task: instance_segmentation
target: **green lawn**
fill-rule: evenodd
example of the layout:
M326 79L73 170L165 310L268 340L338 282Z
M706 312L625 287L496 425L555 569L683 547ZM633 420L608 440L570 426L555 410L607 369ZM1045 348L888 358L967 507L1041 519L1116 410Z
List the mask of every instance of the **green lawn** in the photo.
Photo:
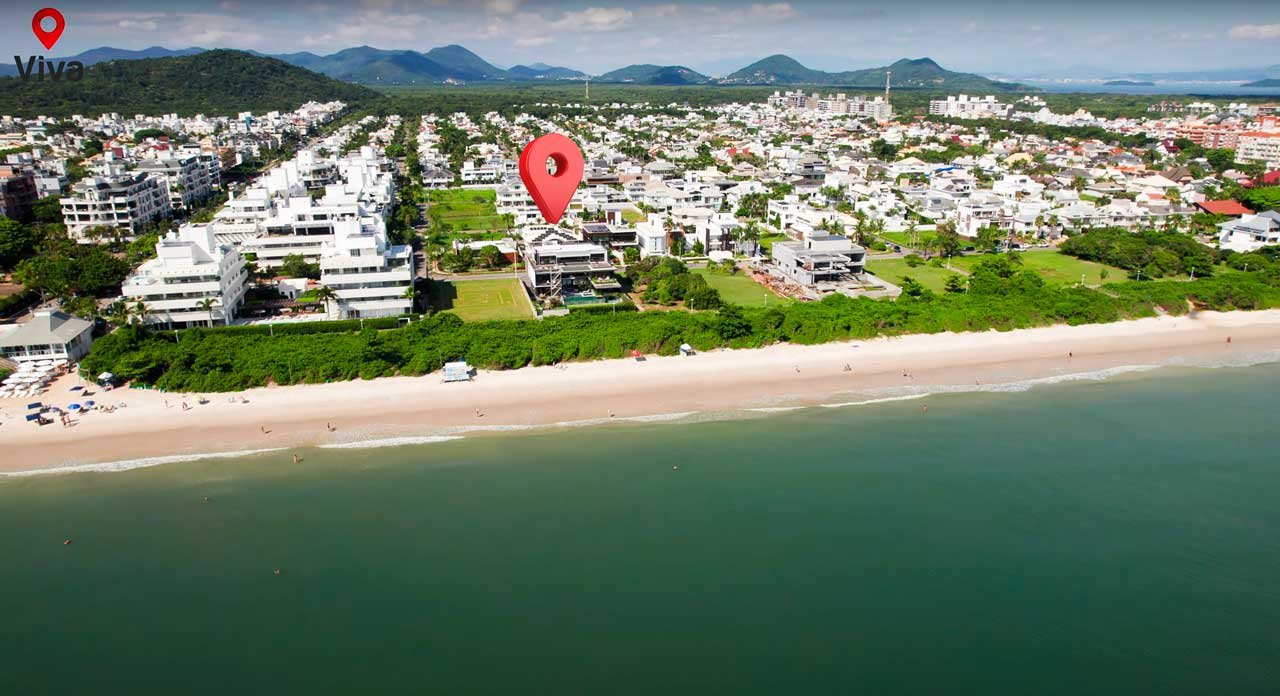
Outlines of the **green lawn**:
M786 241L789 239L785 234L779 233L774 234L766 234L761 236L758 241L763 255L768 256L771 252L772 243L779 241Z
M495 212L496 193L492 190L444 189L429 190L428 217L435 228L443 232L452 232L474 230L482 231L504 229L508 227L508 220Z
M1095 286L1110 282L1120 282L1127 279L1127 271L1092 261L1081 260L1052 249L1026 251L1020 254L1024 267L1038 272L1047 283L1059 285L1070 285L1079 283L1083 274L1086 285ZM954 266L968 270L973 268L985 255L954 257L951 262ZM1101 273L1104 269L1109 272L1108 277L1102 278Z
M926 263L914 268L909 267L904 259L899 258L885 259L877 259L871 256L867 263L867 270L879 277L900 286L904 277L910 276L927 288L936 292L945 292L945 279L957 271L934 267Z
M711 273L706 268L691 269L693 273L700 275L707 280L708 285L717 290L726 302L743 306L758 307L790 304L793 300L779 296L766 287L754 281L744 271L731 276Z
M432 280L430 288L430 302L436 311L452 311L465 321L482 321L504 319L529 319L534 317L533 309L519 281L514 279L445 282Z
M621 212L624 223L633 224L646 221L647 217L645 213L636 209L630 208L624 208Z

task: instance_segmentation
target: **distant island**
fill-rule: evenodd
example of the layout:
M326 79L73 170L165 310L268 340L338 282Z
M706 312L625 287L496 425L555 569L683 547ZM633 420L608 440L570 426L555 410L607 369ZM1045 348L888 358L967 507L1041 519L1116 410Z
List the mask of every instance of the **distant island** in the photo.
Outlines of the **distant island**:
M1121 80L1113 80L1102 83L1106 86L1125 86L1129 87L1138 86L1154 86L1155 82L1145 81Z
M1242 84L1241 87L1250 88L1280 88L1280 79L1270 78L1272 79L1264 79Z

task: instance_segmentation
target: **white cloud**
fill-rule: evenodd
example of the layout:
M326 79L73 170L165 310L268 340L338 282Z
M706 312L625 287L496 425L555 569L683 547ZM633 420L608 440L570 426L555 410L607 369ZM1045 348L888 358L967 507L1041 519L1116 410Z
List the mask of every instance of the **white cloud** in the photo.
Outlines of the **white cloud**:
M641 14L645 16L657 18L667 18L677 16L680 12L680 7L675 4L664 4L651 6L640 9Z
M589 7L583 10L574 12L566 12L561 19L551 23L551 26L557 29L563 29L598 32L603 31L611 31L623 28L632 22L634 15L630 10L623 8L611 8Z
M1234 39L1255 40L1271 40L1280 39L1280 24L1257 25L1251 24L1233 26L1229 31L1229 36Z
M752 20L773 21L790 19L796 16L796 11L790 3L784 3L761 4L754 4L749 8L748 15Z
M116 22L116 26L121 29L130 30L153 31L157 30L158 26L156 22L152 20L141 20L123 19Z
M527 37L521 37L515 41L515 45L519 47L534 47L546 45L553 42L552 38L545 36L531 36Z

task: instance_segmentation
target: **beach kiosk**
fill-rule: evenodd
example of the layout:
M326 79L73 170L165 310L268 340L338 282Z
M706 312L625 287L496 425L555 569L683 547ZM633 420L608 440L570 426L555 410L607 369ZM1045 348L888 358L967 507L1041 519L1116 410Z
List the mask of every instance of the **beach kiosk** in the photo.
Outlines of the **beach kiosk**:
M443 367L443 382L448 382L471 381L473 369L464 361L447 362Z
M687 343L682 343L679 347L680 354L683 356L690 356L695 354L693 347Z

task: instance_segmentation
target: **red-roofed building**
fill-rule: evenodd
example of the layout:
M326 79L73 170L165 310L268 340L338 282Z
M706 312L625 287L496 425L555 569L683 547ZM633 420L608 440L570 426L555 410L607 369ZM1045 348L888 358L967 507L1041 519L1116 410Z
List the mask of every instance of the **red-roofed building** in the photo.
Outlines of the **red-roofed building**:
M1261 176L1244 183L1245 187L1250 188L1260 186L1269 186L1280 185L1280 170L1275 170L1266 173Z
M1251 214L1254 212L1236 201L1228 199L1229 200L1208 200L1196 203L1196 207L1207 213L1218 215L1239 216Z

